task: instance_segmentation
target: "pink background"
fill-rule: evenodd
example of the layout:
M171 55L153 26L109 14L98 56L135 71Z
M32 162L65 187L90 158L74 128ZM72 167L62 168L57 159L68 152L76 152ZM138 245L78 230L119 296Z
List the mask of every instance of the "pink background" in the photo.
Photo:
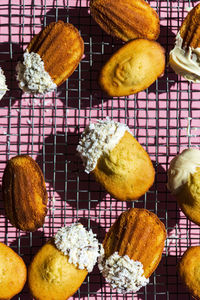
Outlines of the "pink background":
M11 0L0 2L0 66L4 69L9 90L0 103L0 179L1 181L6 161L17 154L29 154L38 162L44 173L49 195L48 212L44 227L33 233L26 233L15 229L6 219L1 196L0 207L0 241L10 246L19 253L28 265L39 247L63 225L78 221L94 231L101 241L106 232L121 212L133 206L146 208L156 213L166 226L168 237L162 260L156 272L151 276L149 285L135 294L122 295L110 290L99 273L97 268L88 276L78 292L71 299L182 299L191 299L176 274L177 263L188 246L199 245L199 226L188 221L178 208L176 201L167 190L166 185L167 180L166 171L173 156L184 148L198 147L200 141L199 84L192 84L179 77L167 66L164 75L146 90L135 95L119 98L108 98L100 89L97 82L99 72L103 64L122 43L105 34L89 15L89 1L57 0ZM156 171L156 179L154 185L147 194L134 203L122 203L110 197L91 177L84 173L81 161L75 153L80 134L89 122L107 116L126 124L131 128L134 135L147 151L153 160ZM15 76L15 66L33 35L39 32L43 26L60 19L73 24L79 29L85 44L85 55L75 72L57 91L45 97L31 97L19 91ZM161 32L158 40L166 50L166 58L174 43L174 38L190 4L193 7L198 1L161 1L148 1L159 13L161 24ZM15 299L32 299L26 285L24 289Z

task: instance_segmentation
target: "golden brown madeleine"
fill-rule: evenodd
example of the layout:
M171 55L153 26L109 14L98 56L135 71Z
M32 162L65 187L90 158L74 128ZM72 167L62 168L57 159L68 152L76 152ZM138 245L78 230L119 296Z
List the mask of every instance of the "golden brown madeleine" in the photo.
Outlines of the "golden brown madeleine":
M106 33L123 40L123 41L127 41L138 38L146 38L151 40L155 40L158 38L160 31L160 25L159 18L155 10L151 8L149 4L143 0L91 0L90 3L91 14L94 19L99 25Z
M136 39L126 44L113 54L103 67L100 73L99 80L100 85L103 90L110 96L125 96L133 94L143 90L150 86L156 79L164 73L165 65L165 51L158 42L142 39Z
M175 72L175 73L180 75L189 81L199 83L200 81L200 65L199 61L200 57L200 53L199 49L200 45L200 4L197 4L188 14L182 24L178 33L177 34L174 48L170 51L169 60L170 65Z
M5 209L6 215L10 221L12 225L19 229L26 231L34 231L43 225L44 221L47 211L47 204L48 198L44 179L43 174L39 166L32 158L27 155L20 155L14 157L8 161L6 167L4 171L2 183L3 198Z
M183 40L183 46L190 47L194 49L200 47L200 3L199 3L190 11L189 12L183 22L180 29L180 35Z
M83 40L78 31L73 25L69 23L64 23L62 20L57 22L52 22L46 27L40 33L34 37L30 43L27 48L28 51L38 53L43 60L45 69L49 74L54 82L57 86L61 85L74 71L77 67L83 55L84 51L84 44Z
M115 198L122 201L132 201L137 199L144 194L152 185L154 181L155 173L154 167L148 154L130 132L130 130L127 125L108 119L103 120L98 120L97 123L90 123L85 129L81 136L77 150L82 160L85 167L85 172L93 174L98 182Z
M129 258L135 261L139 261L142 263L144 271L144 276L148 279L157 267L161 259L165 241L166 237L166 230L164 225L155 214L145 209L132 208L122 213L111 227L104 239L103 244L106 259L110 257L113 253L118 252L120 256L128 255Z
M38 252L34 258L28 270L28 282L31 293L36 300L66 300L75 293L83 282L88 273L87 270L81 270L76 267L68 262L68 258L60 251L56 247L53 242L47 242Z
M103 248L90 229L89 233L81 224L77 223L69 226L60 228L54 237L41 248L35 256L28 270L28 283L31 292L35 300L66 300L76 292L83 282L88 273L91 272L97 260L98 256L103 254Z
M136 292L149 283L149 277L157 267L161 259L166 237L166 232L164 224L160 221L156 215L145 209L132 208L122 213L111 227L105 237L103 244L105 254L99 258L98 265L101 272L112 289L116 289L118 292L123 293Z
M27 271L26 267L22 258L9 247L2 243L0 243L0 299L5 300L10 299L19 293L23 288L26 281L27 275Z
M200 299L200 280L199 282L200 274L200 246L195 246L188 248L183 255L179 263L178 268L179 274L182 281L186 287L195 299Z
M77 29L72 24L61 21L56 22L52 22L33 38L27 48L23 56L23 62L19 62L17 66L17 79L19 82L19 87L25 92L32 94L45 94L53 90L64 82L74 71L77 67L83 55L84 49L84 42Z
M115 198L122 201L131 201L136 200L140 197L146 193L153 184L155 176L155 171L153 165L149 156L147 153L139 143L132 135L132 134L126 131L123 136L113 150L107 155L102 155L99 159L95 168L92 173L97 181Z
M190 220L199 225L200 225L200 150L196 148L184 149L181 153L180 153L175 156L170 163L170 166L168 172L168 185L167 183L168 188L177 200L180 207L183 212Z

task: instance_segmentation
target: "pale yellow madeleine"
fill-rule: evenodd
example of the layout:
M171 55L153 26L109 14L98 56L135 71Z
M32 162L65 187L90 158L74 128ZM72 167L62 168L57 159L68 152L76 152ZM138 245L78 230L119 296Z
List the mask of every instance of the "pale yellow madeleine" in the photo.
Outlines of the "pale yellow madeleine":
M164 71L165 65L165 52L161 45L154 41L150 41L145 39L136 39L126 44L117 51L111 57L103 67L100 73L99 82L102 89L110 96L125 96L133 94L143 90L150 86Z
M179 263L178 267L179 275L183 283L195 299L198 300L200 299L200 279L199 281L200 275L200 246L195 246L188 248L183 255Z
M88 273L86 269L82 270L79 269L72 264L68 262L68 257L58 250L54 244L53 241L49 241L40 249L34 258L28 270L28 282L31 293L36 300L66 300L75 293L83 282Z
M127 130L124 135L119 142L109 154L105 154L100 157L95 168L92 172L94 175L97 181L101 183L106 190L115 198L119 200L126 201L136 200L141 196L147 192L154 182L155 172L153 165L149 156L147 153L139 143Z
M0 299L10 299L19 293L23 288L26 281L27 275L27 271L26 266L22 258L9 247L2 243L0 243Z

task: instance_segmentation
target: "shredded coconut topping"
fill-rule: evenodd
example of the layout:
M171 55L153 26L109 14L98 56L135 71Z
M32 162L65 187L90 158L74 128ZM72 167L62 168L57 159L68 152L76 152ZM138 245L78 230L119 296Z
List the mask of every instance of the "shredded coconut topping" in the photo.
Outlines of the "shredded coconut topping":
M84 228L82 224L78 223L71 225L67 227L63 227L58 230L54 238L55 246L65 255L69 256L69 263L72 263L80 269L87 269L89 273L92 271L94 266L96 263L99 256L104 254L104 250L102 244L100 244L96 238L96 234L93 234L92 230L88 231Z
M6 83L6 78L2 69L1 67L0 70L0 101L8 90Z
M101 256L98 260L98 266L100 271L107 281L112 289L116 289L120 293L137 292L141 287L145 286L149 283L149 279L148 279L142 274L144 273L143 266L141 262L132 260L127 255L123 256L119 256L118 252L116 252L106 259L105 260L105 256Z
M118 122L114 122L114 121L107 118L106 120L98 120L96 124L91 123L85 129L81 136L81 138L77 147L77 151L78 151L85 167L85 173L89 173L94 170L98 160L102 154L108 154L118 143L123 136L125 131L129 131L129 127L124 124Z
M56 85L52 80L49 74L45 71L44 64L39 54L33 52L29 53L27 49L23 56L24 59L23 62L18 62L16 69L18 74L17 75L17 79L19 82L19 86L23 91L34 95L41 94L45 94L49 92L54 90L56 87Z

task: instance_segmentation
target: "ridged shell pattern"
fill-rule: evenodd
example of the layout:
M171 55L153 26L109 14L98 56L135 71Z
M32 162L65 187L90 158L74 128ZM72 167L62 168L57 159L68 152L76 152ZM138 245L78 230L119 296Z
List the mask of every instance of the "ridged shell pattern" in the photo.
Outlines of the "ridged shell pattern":
M47 211L47 200L48 200L46 188L43 175L41 170L37 163L30 157L26 155L21 155L14 157L8 162L4 172L2 186L4 203L6 214L12 225L22 230L27 231L34 231L43 225L44 221Z
M189 47L189 46L194 49L200 47L200 4L198 4L190 11L185 19L182 24L180 30L180 34L183 40L183 44L185 47Z
M124 41L128 41L132 39L139 38L147 38L151 40L155 40L159 37L160 29L159 18L156 12L149 5L149 4L142 0L131 1L131 0L94 0L90 2L91 14L95 20L104 31L113 36L121 39Z
M29 52L33 52L38 53L44 62L45 69L49 74L56 85L59 86L71 75L78 65L83 55L84 49L84 43L77 29L71 24L60 21L50 23L47 27L34 37L30 43L27 48Z
M113 254L113 253L118 252L121 257L127 255L135 261L139 261L143 264L144 272L145 277L148 278L153 273L161 259L162 253L164 248L164 244L166 237L166 231L164 225L155 214L145 209L133 208L122 213L112 226L106 235L103 244L105 252L105 257L107 258Z

